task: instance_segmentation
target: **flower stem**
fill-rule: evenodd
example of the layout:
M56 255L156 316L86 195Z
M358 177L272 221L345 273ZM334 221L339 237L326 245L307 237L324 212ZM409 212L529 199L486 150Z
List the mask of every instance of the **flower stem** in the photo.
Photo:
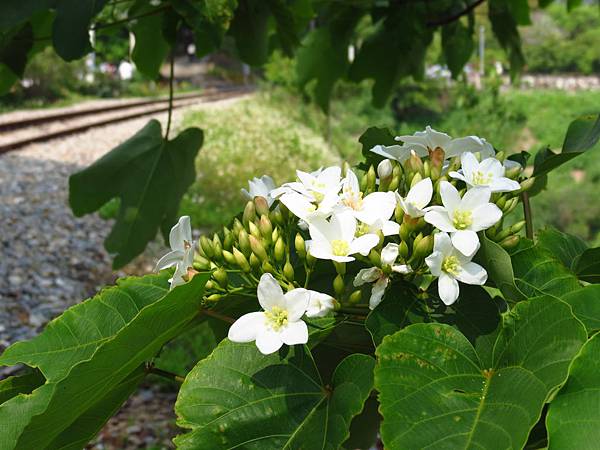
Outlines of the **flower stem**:
M529 196L527 192L522 192L521 197L523 205L524 215L526 223L526 235L528 239L533 239L533 229L532 214L531 207L529 199Z
M174 62L175 52L172 48L170 58L170 65L169 88L169 93L168 112L168 116L165 137L165 139L168 139L171 126L172 119L173 105L173 96L174 74Z
M165 370L160 369L154 366L153 363L146 363L146 372L160 376L171 380L180 383L184 383L185 377L176 374Z
M218 319L225 322L233 324L235 321L235 319L231 317L218 313L209 309L201 309L201 314Z

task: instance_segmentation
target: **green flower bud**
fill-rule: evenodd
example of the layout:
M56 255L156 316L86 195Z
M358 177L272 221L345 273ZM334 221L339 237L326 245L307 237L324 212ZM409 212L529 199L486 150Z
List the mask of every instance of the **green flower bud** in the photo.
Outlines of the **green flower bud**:
M271 235L271 240L272 242L276 242L279 239L280 235L279 228L274 228L274 229Z
M486 236L491 239L494 240L495 237L497 233L497 231L496 227L492 226L486 230L485 231Z
M408 226L407 222L402 222L400 226L400 229L399 234L402 241L408 241L409 239L411 230L409 224Z
M345 275L346 271L346 264L345 262L341 262L333 261L333 263L337 273L342 276Z
M506 238L507 237L512 234L511 231L510 226L509 228L505 228L500 231L497 233L496 234L493 239L495 242L499 242Z
M251 253L249 260L250 266L255 270L261 267L261 262L259 258L253 253Z
M369 193L370 192L376 191L376 173L375 169L372 164L368 169L367 174L367 185L366 189Z
M216 302L220 300L223 296L224 295L218 294L213 294L209 296L204 299L208 302Z
M245 229L242 229L239 234L238 237L238 241L240 249L243 254L247 256L251 253L251 249L250 245L249 236Z
M520 240L520 236L518 235L513 235L506 238L500 242L500 244L503 248L508 250L513 248L517 246L518 245Z
M390 191L394 191L398 189L401 180L402 174L402 170L400 165L396 163L393 163L394 165L393 169L392 178L388 187L389 192Z
M227 263L231 265L235 265L236 264L236 260L234 256L230 251L224 250L223 249L222 254L224 259Z
M244 254L234 247L233 248L233 254L235 258L237 265L245 272L250 272L251 270L250 263L249 265L248 261L244 255Z
M433 235L428 235L424 237L414 247L413 254L411 260L418 261L423 259L431 254L433 250L434 239Z
M248 201L244 209L243 215L242 217L242 221L245 227L248 227L248 224L256 219L256 213L255 206L253 201Z
M505 171L505 177L512 179L517 179L518 177L522 172L522 167L518 166L514 166Z
M397 223L402 223L404 215L405 214L404 211L401 206L399 202L396 206L394 214L394 217Z
M431 166L429 162L429 161L425 160L423 164L423 177L425 178L430 177L431 173Z
M375 266L379 267L381 264L381 256L379 252L378 252L374 249L372 249L369 253L368 257L371 263Z
M524 192L528 190L534 185L535 181L535 177L531 177L525 180L520 183L521 187L521 188L520 192Z
M242 224L238 218L235 218L233 222L232 228L234 236L235 235L239 235L239 234L244 228Z
M503 209L502 207L503 212L505 215L510 213L517 206L519 199L518 197L513 197L507 201Z
M269 273L273 274L275 271L272 265L267 261L263 261L261 267L261 268L264 273Z
M252 251L261 261L265 261L268 260L268 257L265 249L263 245L255 236L251 235L249 237L250 246Z
M216 288L216 284L213 282L214 281L208 280L205 285L205 290L212 290Z
M408 172L413 173L423 173L423 163L422 159L418 156L414 150L411 150L411 154L409 158L405 161L404 165Z
M233 234L228 228L224 227L223 230L223 237L224 235L223 242L223 248L226 250L231 250L232 246L233 246L234 240Z
M498 160L502 162L505 160L506 156L505 152L503 151L498 151L494 157Z
M270 212L269 216L272 223L273 223L279 226L284 226L285 222L282 213L279 208Z
M494 203L499 207L497 208L503 209L506 204L506 202L508 198L506 195L501 195Z
M210 268L210 261L207 259L197 254L194 257L194 262L193 267L197 270L209 270Z
M227 272L222 268L220 268L213 272L212 277L218 282L221 287L226 288L228 284L228 277Z
M520 232L524 227L526 225L526 221L522 220L524 221L520 221L514 224L510 227L510 234L516 234Z
M257 225L253 222L249 222L248 225L249 234L257 238L258 239L262 238L260 230Z
M407 243L404 241L402 241L399 245L399 253L401 257L405 259L408 257L409 253L409 249Z
M306 258L307 254L306 251L305 242L300 233L297 233L295 237L295 241L294 242L296 251L299 257L302 259Z
M274 255L275 259L277 262L281 262L284 260L285 256L285 245L283 239L279 237L276 242L274 248Z
M223 248L219 236L215 233L213 237L213 243L212 241L213 246L214 256L216 259L220 259L222 255L222 252Z
M197 248L197 254L198 254L203 257L208 259L208 257L204 251L201 244L201 237L196 246Z
M354 304L356 304L360 302L362 298L362 294L361 290L354 290L356 291L352 292L348 299L349 303Z
M256 196L254 199L255 210L257 215L260 216L264 215L268 216L270 212L268 203L266 198L265 198L261 196Z
M283 270L283 274L285 278L289 281L293 281L294 279L294 271L293 266L289 263L291 262L287 261L284 266Z
M338 297L342 296L345 290L345 285L344 280L342 276L338 274L334 280L333 283L333 287L335 292Z
M273 230L272 224L267 215L263 214L260 219L258 228L259 228L261 234L267 245L269 245L271 242Z
M206 236L201 236L200 239L200 245L204 253L208 259L210 259L214 257L214 251L212 243Z

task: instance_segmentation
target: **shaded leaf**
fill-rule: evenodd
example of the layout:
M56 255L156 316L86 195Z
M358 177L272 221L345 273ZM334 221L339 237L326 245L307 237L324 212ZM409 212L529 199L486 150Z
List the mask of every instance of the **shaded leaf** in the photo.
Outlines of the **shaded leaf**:
M72 175L69 180L69 202L75 215L79 216L96 211L114 197L119 197L121 201L116 222L104 245L108 251L116 254L113 264L114 269L121 267L143 251L147 243L155 238L157 230L160 226L164 236L168 236L168 231L176 221L180 200L195 178L194 161L203 140L202 130L195 128L189 128L180 133L175 139L166 141L162 136L160 123L156 120L151 120L142 130L85 169Z
M29 22L11 32L3 33L0 34L0 64L4 64L9 69L18 77L22 77L27 61L29 53L33 46L33 28Z
M359 142L362 146L362 154L368 164L376 164L385 158L372 152L371 149L378 145L390 146L399 144L395 140L394 136L388 128L370 127L359 137Z
M570 305L574 314L586 327L589 334L600 329L600 285L589 285L574 291L566 294L561 297L561 299Z
M573 269L575 261L587 248L587 244L581 239L575 236L563 233L553 228L546 228L538 232L537 237L538 241L538 245L549 251L568 268Z
M32 17L36 13L55 7L58 0L3 0L0 3L0 31L19 25Z
M135 45L131 53L131 57L137 68L144 75L153 79L158 76L161 66L168 54L170 46L161 32L165 15L164 12L159 14L146 15L131 22L130 28L135 37ZM132 17L144 14L156 9L156 7L143 0L138 0L129 10L128 15Z
M442 48L445 60L454 78L461 74L464 67L469 60L474 49L473 30L473 26L467 26L460 21L455 21L442 27Z
M566 383L551 403L546 421L549 441L548 450L561 449L593 450L597 449L600 438L600 415L598 415L598 405L600 401L600 357L600 334L596 334L584 345L570 367L569 376Z
M176 405L179 426L189 429L188 433L174 439L180 449L217 448L241 448L280 449L284 448L337 449L348 436L351 419L362 410L364 402L372 389L374 360L369 356L357 354L345 358L336 369L330 389L324 386L313 360L305 346L294 346L268 356L260 354L253 343L237 344L224 340L210 357L200 362L188 375L180 391Z
M511 77L515 78L517 74L521 72L525 62L521 47L521 41L519 32L517 28L517 22L514 17L508 4L505 0L490 0L488 3L488 16L491 23L492 31L509 57Z
M12 376L0 381L0 404L1 404L19 394L28 394L45 382L45 379L39 370L29 370L27 373L16 376Z
M235 40L236 46L240 59L250 65L258 66L263 64L267 61L269 47L268 32L268 21L270 13L268 3L260 0L239 0L235 15L231 24L230 31Z
M586 249L577 259L574 263L574 271L581 280L591 283L600 283L600 247Z
M482 341L476 350L461 332L445 324L418 324L412 325L386 338L377 350L378 362L375 371L375 386L380 392L381 411L384 418L381 432L386 448L484 448L488 450L524 447L530 430L540 417L542 408L550 393L565 380L570 362L586 339L586 332L580 322L572 315L568 306L557 299L547 298L520 302L511 313L506 314L497 331L491 334L488 344Z

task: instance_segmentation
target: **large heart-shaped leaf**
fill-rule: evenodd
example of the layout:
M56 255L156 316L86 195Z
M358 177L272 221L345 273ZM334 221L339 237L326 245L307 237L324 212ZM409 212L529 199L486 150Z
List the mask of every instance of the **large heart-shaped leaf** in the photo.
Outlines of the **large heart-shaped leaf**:
M557 259L561 261L564 266L570 269L574 269L575 263L583 252L588 248L587 244L580 238L566 233L563 233L553 228L546 228L537 232L537 241L539 245L552 253Z
M108 251L116 254L113 264L115 268L121 267L143 251L147 243L155 238L159 226L166 237L170 228L175 223L181 198L195 179L195 170L194 161L203 140L202 130L189 127L172 140L162 138L160 122L152 119L142 130L98 160L89 167L71 176L69 182L69 201L74 214L79 216L96 211L111 199L117 197L121 199L119 212L114 227L104 243Z
M90 434L90 421L94 421L94 428L99 426L98 414L108 414L136 383L125 382L146 361L152 358L164 344L178 334L197 315L202 299L203 287L209 275L199 273L188 283L169 292L166 275L129 279L123 282L127 288L116 287L107 290L90 300L74 307L51 323L43 333L31 341L12 345L0 359L0 364L24 363L39 368L46 377L46 382L28 395L20 394L0 405L0 448L47 448L55 438L62 442L61 434L73 426L73 437L83 430Z
M522 448L527 439L529 432L540 416L543 405L552 391L564 381L570 362L588 337L583 326L571 313L570 308L558 299L544 298L520 302L512 312L505 315L498 329L487 339L478 339L474 347L457 329L441 324L418 324L412 325L386 338L377 350L378 363L375 372L375 386L380 392L381 411L383 415L382 435L385 446L390 449L445 448L483 448L487 450L514 448Z
M596 334L583 346L579 354L570 367L569 376L566 383L551 403L546 421L549 440L548 450L562 449L596 450L600 441L600 416L597 411L600 403L600 357L600 334Z
M369 356L357 354L349 356L340 363L333 376L331 386L324 386L318 371L307 348L302 346L291 347L269 356L260 355L254 344L235 344L225 339L215 350L211 356L200 362L188 375L180 391L176 405L179 425L190 430L187 434L178 436L174 441L180 449L218 448L223 449L241 448L266 450L273 449L336 449L348 438L351 419L360 412L372 388L374 360Z

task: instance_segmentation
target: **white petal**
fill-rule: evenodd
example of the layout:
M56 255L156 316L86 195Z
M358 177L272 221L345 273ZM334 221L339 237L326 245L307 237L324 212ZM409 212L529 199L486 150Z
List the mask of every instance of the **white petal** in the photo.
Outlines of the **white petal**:
M275 352L280 349L283 344L280 334L271 330L262 330L257 334L256 341L256 345L260 352L265 355L271 354Z
M355 215L360 221L370 225L374 223L378 220L388 220L394 212L396 205L396 195L392 192L376 192L370 194L363 199L362 207L360 211L356 211Z
M331 166L326 168L317 176L318 182L326 186L325 190L328 190L336 188L340 189L341 169L339 166ZM358 187L358 179L357 182Z
M433 192L433 187L431 179L428 177L415 184L409 191L406 198L406 201L416 206L417 208L422 209L429 204L432 198Z
M500 177L493 180L489 187L492 192L509 192L519 190L521 186L517 181L504 177Z
M479 240L477 235L474 231L470 230L460 230L452 234L452 243L456 249L464 255L468 257L472 257L478 250L480 245Z
M442 253L438 251L434 251L434 252L425 258L425 261L430 270L431 274L435 276L440 276L441 272L441 266L443 261L443 257Z
M315 291L310 291L310 298L309 305L306 312L307 317L322 317L326 315L334 309L334 299L330 296L326 294Z
M485 158L479 165L479 170L484 173L491 173L495 177L501 177L504 175L505 169L500 161L495 158Z
M185 243L191 243L192 239L192 235L190 221L190 216L183 216L179 218L179 219L177 224L173 226L170 232L169 237L169 244L172 250L179 250L184 251L186 246Z
M460 281L467 284L476 285L483 285L487 280L487 273L485 269L479 265L472 262L467 263L462 265L461 269L456 278Z
M398 201L400 204L402 209L405 213L411 217L415 218L418 217L422 217L425 213L424 211L417 207L413 204L400 197Z
M447 256L453 253L453 248L451 240L449 234L442 232L435 234L434 239L434 245L433 250L440 252L443 256Z
M461 155L466 152L474 153L479 152L485 153L486 157L489 153L489 149L486 148L485 141L480 138L476 136L466 136L468 137L457 138L452 140L447 147L446 152L446 158L450 158Z
M442 207L438 206L434 206L429 208L424 217L425 221L431 224L442 231L449 232L457 231L448 216L448 212Z
M396 265L392 266L392 271L397 273L404 274L408 274L413 272L412 268L409 265L403 264L399 265Z
M381 227L381 230L384 236L388 236L395 235L399 234L399 231L400 225L394 221L388 220L389 221L384 221Z
M502 216L502 212L497 205L491 203L487 203L476 208L472 212L472 220L473 222L470 228L474 231L479 231L484 230L490 227L495 224L500 220Z
M330 240L343 240L351 242L354 237L356 231L357 223L352 213L346 211L341 213L333 215L330 222L333 235L330 235Z
M468 184L470 184L470 182L463 174L459 172L452 171L448 173L451 177L462 181Z
M305 187L309 187L316 182L316 177L311 174L308 173L300 170L296 170L296 174L301 183L305 185Z
M310 298L310 291L303 288L299 288L291 290L284 295L285 301L285 308L288 312L288 321L294 322L300 319L304 314L308 306Z
M394 243L389 243L381 250L381 263L388 265L392 265L396 260L398 256L399 252L399 246Z
M372 248L376 246L379 242L379 237L374 234L366 234L353 240L350 245L350 254L360 253L362 256L367 256Z
M375 281L381 277L383 273L380 268L374 267L370 267L372 268L361 269L357 274L353 282L353 286L357 287L361 286L366 283L370 283Z
M306 323L300 320L295 322L289 322L285 328L281 330L280 337L284 344L289 345L304 344L308 342L308 329Z
M279 200L296 216L301 219L307 221L309 214L317 208L311 202L309 198L301 194L295 192L291 192L282 195Z
M309 230L311 237L313 240L330 242L336 239L341 239L339 228L335 229L329 221L322 217L317 217L310 221ZM353 221L355 219L352 217Z
M430 149L434 150L437 148L446 149L451 142L451 138L448 134L441 132L435 130L427 125L425 133L426 133Z
M165 255L157 262L156 267L157 271L173 266L183 259L184 252L180 250L175 250L170 252Z
M381 302L385 293L389 280L386 276L378 280L373 286L369 303L369 308L372 310L376 308Z
M252 312L239 317L230 328L228 333L228 337L232 342L243 343L254 341L259 331L265 328L265 324L266 318L263 312Z
M270 273L264 273L260 279L257 290L257 295L259 302L263 309L267 311L272 309L275 306L283 308L285 307L285 301L282 289L280 285Z
M387 146L377 145L371 149L371 151L384 157L396 160L400 162L407 160L410 155L410 148L408 147L397 145Z
M346 176L343 183L344 184L343 188L346 190L349 190L356 193L360 192L360 188L358 179L357 177L351 169L348 169Z
M477 159L474 154L469 152L466 152L461 154L461 166L464 176L470 180L472 179L473 173L479 169L479 163Z
M438 291L440 298L446 305L450 305L454 303L457 299L459 294L459 289L458 282L453 278L446 273L442 273L438 280Z
M442 202L444 206L448 211L451 216L453 212L460 204L461 199L457 189L450 183L446 181L442 181L440 184L440 191Z
M464 195L461 201L460 205L458 209L462 211L472 211L479 206L488 203L491 195L491 191L486 187L475 187L468 190Z

